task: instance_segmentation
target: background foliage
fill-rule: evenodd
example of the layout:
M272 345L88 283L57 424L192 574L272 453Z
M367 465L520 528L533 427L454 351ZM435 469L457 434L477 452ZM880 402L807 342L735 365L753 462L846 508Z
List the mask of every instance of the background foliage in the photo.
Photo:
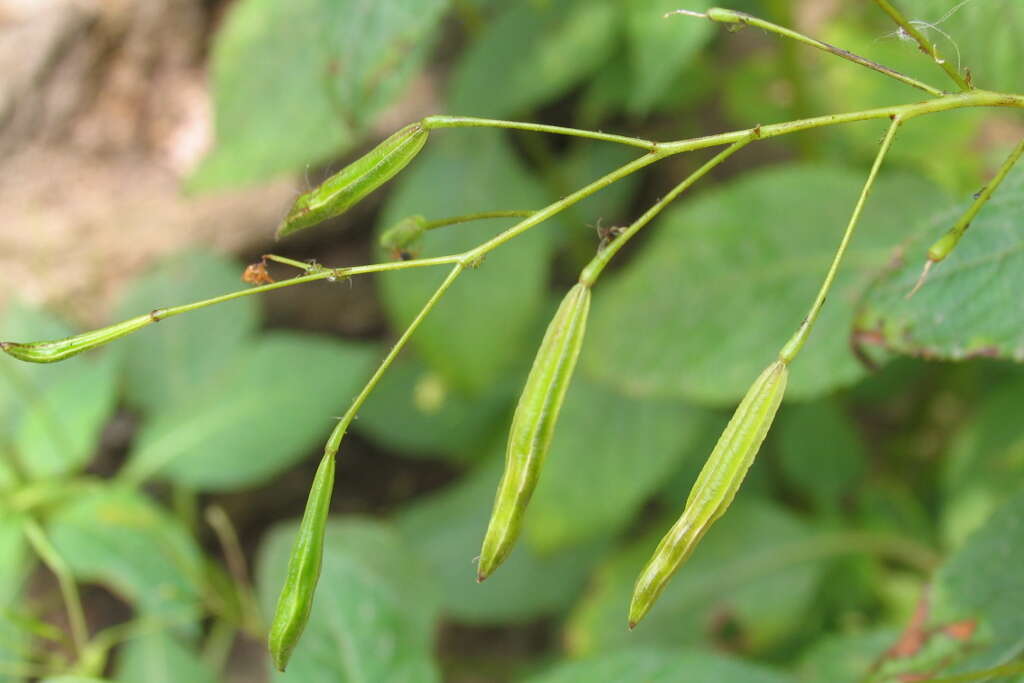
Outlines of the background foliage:
M1019 118L972 110L914 120L898 138L826 310L795 372L780 418L734 507L709 534L642 626L627 633L624 616L635 575L681 504L733 404L797 324L824 272L883 128L869 122L751 146L658 220L595 290L591 329L519 547L495 576L476 586L472 562L489 515L513 403L553 306L597 246L596 228L630 220L702 160L701 153L672 160L616 185L497 251L454 286L368 402L342 450L324 567L311 622L286 676L260 671L274 681L903 681L992 667L1017 660L1024 649L1024 449L1023 298L1024 170L1013 175L917 296L906 300L930 244L945 231L1022 131ZM361 340L273 325L281 304L245 299L160 323L107 349L50 368L0 361L0 682L71 671L45 680L219 680L240 676L237 661L256 651L277 592L319 445L384 350L438 284L441 273L420 268L375 279L385 325ZM214 36L208 65L215 92L217 144L187 183L192 190L212 191L312 169L318 176L376 141L382 112L443 113L527 119L666 139L918 99L916 91L749 30L733 37L698 19L660 18L678 4L664 0L338 0L236 0ZM371 261L378 232L411 213L436 218L476 211L538 208L632 158L629 149L498 131L450 131L433 135L428 148L371 206L314 238L274 248L297 258L317 257L335 239L350 240ZM735 6L779 22L807 24L817 35L935 83L941 74L866 4L816 14L813 3L746 0ZM976 0L940 24L980 85L1020 91L1024 10L1016 0ZM237 289L241 261L199 249L172 256L126 292L118 318ZM83 594L94 639L74 660L53 574L41 569L28 530L37 525ZM57 315L15 304L0 319L2 339L56 338L71 330ZM511 223L493 220L431 232L416 249L424 257L469 248ZM956 3L903 0L911 17L936 22ZM405 96L425 82L437 101L421 112ZM329 302L339 284L308 290Z

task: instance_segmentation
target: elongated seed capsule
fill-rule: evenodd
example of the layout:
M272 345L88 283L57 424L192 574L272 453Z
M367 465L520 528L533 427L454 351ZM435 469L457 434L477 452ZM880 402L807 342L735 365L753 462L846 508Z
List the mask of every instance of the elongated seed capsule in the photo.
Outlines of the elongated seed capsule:
M48 363L60 361L127 335L158 320L154 314L145 314L113 325L59 340L26 343L0 342L0 349L20 360L37 363Z
M533 363L514 414L507 445L505 470L497 491L493 511L483 543L478 566L478 581L483 581L503 562L510 552L519 532L523 514L538 480L539 472L547 453L561 407L582 345L590 301L590 288L578 283L566 295L549 325Z
M423 215L414 215L403 219L382 232L378 242L382 248L388 251L402 250L420 239L426 231L427 221Z
M674 573L688 557L707 530L729 507L772 423L785 391L788 373L787 364L776 360L764 370L745 395L715 446L692 488L681 516L660 542L651 558L638 577L629 611L629 625L631 629L644 617Z
M403 128L389 137L369 152L327 179L321 185L299 197L277 230L277 237L279 238L342 214L370 193L384 184L399 172L415 157L425 144L428 133L421 123L414 123Z
M268 647L274 663L278 670L283 672L308 620L321 568L325 528L335 475L335 457L333 453L325 453L314 477L303 516L289 560L285 583L280 594L268 636Z

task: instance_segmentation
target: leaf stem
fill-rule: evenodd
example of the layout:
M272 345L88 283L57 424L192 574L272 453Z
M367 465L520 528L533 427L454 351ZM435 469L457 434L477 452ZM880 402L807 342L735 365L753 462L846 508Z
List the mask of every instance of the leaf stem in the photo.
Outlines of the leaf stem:
M424 224L424 229L429 231L435 229L451 225L465 223L480 220L499 218L524 218L532 216L536 211L531 210L509 210L505 211L498 211L482 212L429 221Z
M652 151L658 146L656 142L640 138L573 128L524 122L461 116L434 115L424 118L421 122L425 129L465 127L488 127L556 134L613 142Z
M47 538L43 530L34 519L29 518L23 522L23 532L41 560L57 578L68 615L73 644L78 657L82 656L88 642L89 634L81 601L74 578L69 567Z
M713 22L745 26L753 26L796 41L881 73L903 83L924 91L934 96L942 96L944 92L928 84L901 73L889 67L823 41L818 40L785 27L742 12L719 8L712 8L704 15Z
M892 18L902 32L914 39L922 52L931 57L946 73L963 92L971 91L972 87L957 70L945 59L940 54L935 44L931 42L896 8L887 0L875 0L876 5Z
M903 121L896 115L889 126L860 195L852 213L840 244L820 289L807 315L792 338L788 341L779 353L779 360L787 364L791 362L803 347L820 313L837 274L840 263L850 242L882 163L894 140L896 132Z

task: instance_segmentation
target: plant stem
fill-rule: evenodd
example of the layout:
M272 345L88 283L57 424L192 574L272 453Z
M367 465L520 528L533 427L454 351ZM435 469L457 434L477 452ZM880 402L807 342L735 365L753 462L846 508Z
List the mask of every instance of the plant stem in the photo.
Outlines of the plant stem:
M523 218L532 216L536 211L530 210L508 210L506 211L498 211L482 212L429 221L424 225L424 230L431 230L451 225L465 223L480 220L496 218Z
M514 121L492 119L472 117L433 115L425 118L420 122L428 130L438 128L473 127L489 127L565 135L611 142L637 147L652 151L656 148L657 142L639 138L574 128Z
M286 257L273 254L264 254L261 258L294 267L306 273L315 272L323 268L316 263L300 261Z
M1001 677L1024 673L1024 662L1018 661L987 669L941 677L924 679L920 683L971 683L977 681L986 681L991 680L996 677Z
M636 220L595 256L581 272L579 282L591 288L608 263L623 246L641 229L657 216L662 210L682 193L737 151L750 143L754 139L752 135L747 139L736 142L715 156L681 182Z
M41 560L57 578L68 615L72 639L77 656L81 657L88 642L89 633L76 583L68 566L47 538L43 530L34 519L29 518L23 522L23 532Z
M820 289L807 315L792 338L788 341L779 353L779 360L787 364L798 354L806 341L820 313L837 274L840 263L850 242L882 163L894 140L896 131L903 121L899 116L893 118L884 138L846 228L843 237Z
M972 87L957 70L941 56L935 44L930 42L906 17L887 0L875 0L875 2L885 13L889 15L902 31L914 39L917 43L921 51L931 57L946 73L962 91L971 91Z
M407 327L388 353L370 379L353 401L351 405L335 427L325 445L324 454L333 456L337 453L342 439L348 427L355 418L358 411L414 332L465 268L464 264L460 262L455 265L446 278Z
M903 83L927 92L935 97L945 94L941 90L874 61L830 44L805 35L793 30L742 12L712 7L704 16L717 23L736 24L756 27L810 46L881 73Z

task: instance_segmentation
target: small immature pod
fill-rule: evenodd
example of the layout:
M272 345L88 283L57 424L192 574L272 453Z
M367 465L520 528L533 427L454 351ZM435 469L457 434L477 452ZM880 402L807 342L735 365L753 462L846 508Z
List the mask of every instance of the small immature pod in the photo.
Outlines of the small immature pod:
M318 187L300 196L293 205L290 211L276 231L279 238L344 213L364 197L384 184L405 167L423 147L427 139L428 133L421 123L413 123L395 133L369 152L326 180Z
M674 573L688 557L707 530L729 507L773 421L784 394L788 375L787 365L781 361L776 361L763 371L745 395L715 446L692 488L681 516L661 541L637 580L629 612L629 625L631 629L644 617Z
M478 581L483 581L503 562L510 552L519 532L523 514L538 480L539 472L549 447L559 413L582 345L590 301L590 288L578 283L568 292L548 327L530 371L513 417L506 453L505 470L498 488L491 518L483 543L478 566Z
M268 647L276 668L283 672L296 645L308 621L313 599L321 568L325 530L335 473L335 455L327 452L323 457L315 475L299 530L289 560L286 579L279 598L268 636Z
M82 352L102 345L131 333L158 320L154 313L138 316L117 324L84 333L60 340L25 343L7 342L0 342L0 349L19 360L37 363L47 363L60 361Z
M380 246L387 251L394 251L403 250L421 238L426 231L427 221L423 215L414 215L403 219L382 232L379 240Z

